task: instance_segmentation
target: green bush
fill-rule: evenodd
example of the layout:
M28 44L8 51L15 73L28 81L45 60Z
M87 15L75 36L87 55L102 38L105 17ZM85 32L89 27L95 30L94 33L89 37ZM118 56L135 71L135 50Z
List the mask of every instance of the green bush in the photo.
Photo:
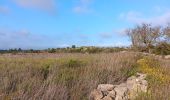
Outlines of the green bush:
M83 61L78 60L74 59L70 59L66 64L66 66L70 68L74 68L81 67L83 65Z
M56 51L56 49L52 48L53 49L48 49L48 53L55 53Z
M50 65L45 65L45 66L41 68L41 74L43 75L43 79L45 79L46 80L48 76L49 72Z
M170 53L170 44L169 44L165 42L158 44L153 51L153 53L160 55L169 55Z
M138 70L138 69L137 65L134 65L130 67L125 67L120 70L123 75L128 78L129 77L135 75L136 75L136 74Z

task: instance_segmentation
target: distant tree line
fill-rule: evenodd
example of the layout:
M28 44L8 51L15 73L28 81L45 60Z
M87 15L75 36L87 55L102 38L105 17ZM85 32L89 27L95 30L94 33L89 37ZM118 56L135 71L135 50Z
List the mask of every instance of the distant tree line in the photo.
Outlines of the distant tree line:
M168 54L170 54L170 24L169 24L165 26L154 26L150 24L144 24L146 23L137 25L133 28L127 29L126 32L130 39L132 43L132 49L138 51L153 53L165 55Z
M23 50L20 48L16 49L18 48L13 48L15 49L4 50L0 50L0 53L10 53L14 54L19 53L40 53L42 51L40 50L29 49L27 50Z
M61 48L50 48L44 51L44 52L53 53L99 53L103 52L107 53L111 52L109 53L113 52L117 52L125 50L127 50L127 47L102 47L88 46L76 47L76 45L72 45L71 47Z
M10 53L14 54L21 53L99 53L104 52L106 53L117 52L129 49L126 47L102 47L88 46L76 47L76 45L72 45L71 47L61 48L50 48L43 50L36 50L32 49L24 50L20 48L16 49L2 50L0 50L0 53Z

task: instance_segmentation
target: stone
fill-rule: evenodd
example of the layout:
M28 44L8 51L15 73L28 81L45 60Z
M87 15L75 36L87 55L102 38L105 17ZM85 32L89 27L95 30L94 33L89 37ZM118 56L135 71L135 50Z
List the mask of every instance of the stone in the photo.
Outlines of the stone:
M147 92L147 88L148 84L146 80L145 81L146 75L146 74L137 73L137 77L135 78L129 78L126 83L127 83L127 87L129 90L129 96L130 98L134 98L139 94L137 93L143 92Z
M116 96L115 100L123 100L123 97L121 96Z
M121 83L121 84L117 86L119 87L126 87L128 85L125 83Z
M115 99L116 100L129 100L128 96L127 95L122 97L122 96L117 95Z
M137 97L140 92L147 92L148 82L144 79L148 76L145 74L139 73L138 72L136 76L132 76L127 79L127 81L118 85L106 84L102 84L98 85L97 89L92 92L91 95L94 98L91 100L130 100L128 99L132 100L135 99L136 95Z
M100 100L115 100L113 99L109 96L106 96Z
M117 99L118 100L127 100L123 98L128 94L128 88L125 86L117 86L119 87L115 87L114 89L116 93L116 97L115 100ZM121 98L123 99L120 99Z
M111 84L102 84L98 85L97 89L103 91L109 91L113 90L115 86Z
M109 91L101 91L103 94L103 96L107 96L109 93Z
M109 97L114 98L116 97L116 92L113 90L109 92L108 95Z
M103 93L99 90L96 89L94 90L90 93L90 100L101 100L103 97Z
M170 55L168 55L163 58L167 59L170 59Z
M141 92L145 92L146 94L147 90L148 82L145 80L141 80L140 87Z
M145 74L137 73L137 78L141 80L144 80L145 79L147 75Z

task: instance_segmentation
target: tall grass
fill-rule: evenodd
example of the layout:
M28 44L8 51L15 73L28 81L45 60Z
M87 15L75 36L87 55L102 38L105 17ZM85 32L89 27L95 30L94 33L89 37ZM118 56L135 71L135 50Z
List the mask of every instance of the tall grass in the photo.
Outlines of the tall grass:
M13 99L20 100L87 100L89 96L90 91L97 87L98 84L105 83L118 84L126 80L129 76L134 73L129 70L134 68L139 57L136 53L117 53L85 54L69 54L35 54L33 55L29 54L23 55L0 55L0 98L5 100L9 100Z

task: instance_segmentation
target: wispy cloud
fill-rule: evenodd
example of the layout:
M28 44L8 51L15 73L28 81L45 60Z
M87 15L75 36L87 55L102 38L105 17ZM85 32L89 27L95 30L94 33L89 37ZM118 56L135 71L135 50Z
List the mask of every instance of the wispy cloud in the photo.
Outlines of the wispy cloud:
M33 34L29 31L25 29L18 30L14 30L5 28L0 28L0 49L18 48L22 48L26 49L33 48L45 48L46 45L45 44L47 41L44 40L48 40L46 39L51 40L46 36L35 34ZM41 44L45 43L44 44L44 45Z
M18 48L29 49L31 48L36 49L57 48L55 47L66 47L70 46L74 44L79 45L84 45L89 44L91 43L89 39L90 36L83 33L80 32L82 31L78 31L74 34L70 34L73 32L67 33L61 33L53 35L44 35L39 33L35 33L30 31L26 29L15 29L0 27L0 49ZM73 33L75 32L74 30ZM90 43L88 43L89 41Z
M141 23L139 22L143 21L144 18L142 18L142 14L139 12L134 11L130 11L126 13L121 13L119 16L119 17L121 20L125 20L129 22L136 23Z
M126 44L126 40L124 44L124 39L115 39L115 35L117 37L121 37L121 35L117 36L116 32L118 33L122 31L120 30L116 30L114 34L114 31L109 33L110 32L104 32L100 34L86 34L82 31L74 31L67 33L62 33L48 36L32 32L26 29L22 29L16 30L8 28L1 28L0 26L0 49L18 48L27 49L33 48L34 49L40 49L60 47L66 47L70 46L74 44L78 46L103 46L107 47L112 46L125 46ZM72 34L73 33L75 34Z
M119 41L117 42L108 42L100 43L96 44L96 46L103 47L120 47L129 46L129 43L121 42L123 41Z
M79 0L79 4L73 8L73 12L80 14L81 13L87 13L92 12L92 8L91 10L90 5L91 4L93 0Z
M163 13L161 9L157 7L157 8L154 9L158 11L158 12L162 12L161 13L156 15L150 16L146 16L140 12L128 11L130 12L120 14L120 15L119 17L123 20L128 21L128 22L137 24L144 23L150 23L154 25L167 25L165 24L170 23L170 10L168 11L164 11Z
M112 38L116 35L122 37L124 37L126 35L125 30L127 29L123 28L120 28L122 29L113 29L113 31L111 32L103 32L99 33L99 36L103 39L108 39Z
M103 32L99 34L101 38L105 39L112 38L113 34L114 33L108 32Z
M16 4L22 7L27 8L34 8L47 11L51 11L50 12L54 10L55 8L55 0L13 0Z
M0 14L9 14L10 12L10 11L9 7L5 6L1 6L0 4Z

